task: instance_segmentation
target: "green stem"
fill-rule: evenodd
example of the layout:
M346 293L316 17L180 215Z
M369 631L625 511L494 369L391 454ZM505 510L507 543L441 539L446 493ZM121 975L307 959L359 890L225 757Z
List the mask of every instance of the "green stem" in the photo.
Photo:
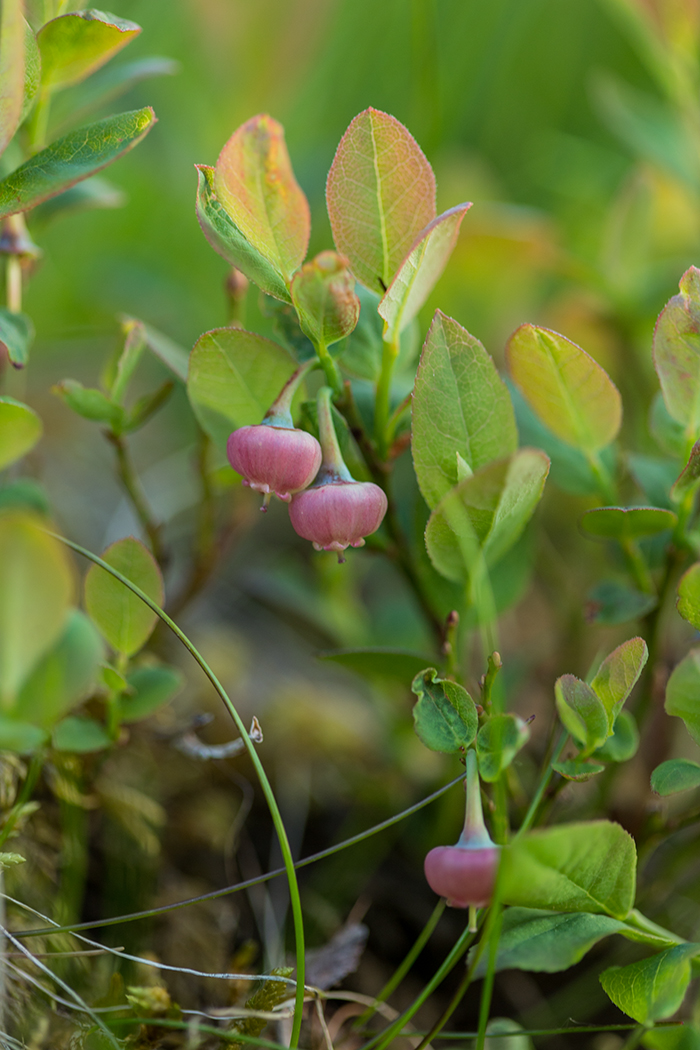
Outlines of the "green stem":
M51 101L51 94L45 89L40 91L30 119L28 129L29 151L32 155L45 148Z
M22 309L22 272L20 258L16 255L8 255L6 263L6 297L7 309L13 313L20 313Z
M138 518L149 540L154 557L161 567L167 560L166 552L162 542L161 533L161 525L153 519L140 481L131 460L127 444L123 436L111 430L106 432L106 436L115 448L117 459L117 472L120 480L130 500Z
M586 455L588 462L598 484L600 494L607 504L612 505L616 504L617 496L616 488L614 481L597 452Z
M344 388L342 379L336 363L323 342L319 342L315 347L328 384L332 388L334 397L342 398L344 394Z
M442 897L438 902L423 929L407 955L386 984L376 996L374 1005L368 1008L356 1021L354 1027L359 1029L375 1014L378 1004L385 1002L402 981L421 952L435 929L446 907L446 900Z
M298 367L286 382L279 394L265 415L263 423L270 425L290 428L294 427L292 415L292 402L299 386L309 371L316 367L318 363L313 358Z
M107 571L141 599L172 631L194 658L210 681L227 708L240 734L260 782L278 838L288 880L295 936L296 958L296 981L295 1012L289 1048L295 1048L298 1044L303 1012L305 970L303 916L294 863L287 834L275 796L256 749L238 712L222 685L207 662L190 640L172 619L138 587L126 577L93 553L59 535L46 530L48 534Z
M332 417L332 400L333 392L329 386L323 386L317 394L317 404L319 435L323 456L317 477L317 482L329 480L354 481L344 461Z
M398 336L392 341L384 341L381 370L376 389L375 412L375 438L380 457L383 461L388 453L389 431L390 399L391 385L395 363L399 352L399 345Z
M620 543L631 574L638 588L644 593L654 595L656 592L651 574L637 542L632 539L622 539Z
M484 941L488 941L489 949L487 970L481 995L478 1034L476 1044L476 1050L484 1050L485 1039L491 1004L496 964L503 914L503 907L497 899L492 906L489 916L488 926L484 933Z
M382 1050L393 1041L433 992L451 971L470 946L475 935L467 926L441 965L423 990L410 1006L389 1027L362 1046L359 1050Z
M660 937L672 944L684 944L684 940L665 928L655 923L635 908L630 913L625 920L626 924L635 928L656 938Z
M514 838L514 843L532 825L543 797L551 779L553 772L552 766L559 758L569 737L568 731L563 731L558 741L542 775L540 782L523 821Z

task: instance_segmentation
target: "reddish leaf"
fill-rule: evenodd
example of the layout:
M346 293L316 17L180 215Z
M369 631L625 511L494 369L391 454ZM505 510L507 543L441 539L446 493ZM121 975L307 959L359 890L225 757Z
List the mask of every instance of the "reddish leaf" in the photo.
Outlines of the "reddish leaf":
M355 276L369 288L381 294L385 292L419 234L435 217L435 180L432 168L418 145L404 126L392 116L369 107L352 121L340 143L328 177L326 198L336 248L348 257Z

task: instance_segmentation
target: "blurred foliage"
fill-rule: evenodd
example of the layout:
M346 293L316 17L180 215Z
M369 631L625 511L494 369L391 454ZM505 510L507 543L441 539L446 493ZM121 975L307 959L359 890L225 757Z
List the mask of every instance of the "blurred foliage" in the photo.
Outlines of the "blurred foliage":
M230 320L226 263L208 247L195 218L196 163L214 164L222 142L251 114L268 112L285 125L288 147L312 213L311 255L332 246L324 199L325 179L340 136L354 115L370 105L392 114L410 129L436 170L439 211L471 199L451 264L419 316L423 333L436 305L467 328L502 367L506 338L524 321L556 329L589 351L619 385L625 405L624 434L634 449L624 497L662 505L674 476L673 425L656 409L656 431L666 436L663 455L645 429L656 384L649 350L655 317L700 248L700 139L696 123L698 13L692 0L397 0L291 0L120 0L118 15L141 24L143 33L89 82L69 88L51 109L50 139L69 131L71 111L92 122L112 113L122 70L119 110L153 105L159 122L144 142L87 192L104 207L71 211L44 203L28 220L42 251L23 303L37 330L30 370L7 374L7 393L38 408L45 435L26 460L28 474L41 479L64 532L97 551L141 527L111 472L112 449L47 390L73 374L89 393L114 381L115 366L102 370L120 340L119 315L138 316L184 348ZM248 721L255 715L263 725L266 759L296 855L311 853L386 818L444 781L448 765L417 742L410 725L409 677L370 672L364 682L316 653L369 646L431 654L435 640L403 578L370 551L339 567L331 555L309 555L288 527L279 504L261 521L256 500L198 438L170 344L141 359L134 387L138 396L171 379L175 385L163 410L130 440L141 482L170 554L165 588L188 630ZM28 768L9 756L0 767L0 800L27 864L6 871L7 888L59 922L125 913L201 894L280 864L246 759L211 758L206 749L229 743L232 728L204 679L159 626L134 676L177 664L189 684L147 721L110 728L119 744L104 761L86 745L80 758L57 750L36 791L42 808L14 795ZM651 611L646 595L602 578L608 549L582 537L577 520L594 505L585 463L545 449L554 461L537 537L527 531L491 580L497 608L513 607L502 620L502 687L519 716L533 717L532 744L543 751L552 711L551 682L566 671L581 675L631 632L619 622ZM433 906L419 870L426 847L453 835L462 803L455 791L400 826L310 869L302 886L311 943L324 943L355 909L369 908L370 943L353 987L373 995L418 934ZM105 943L199 970L243 973L285 962L286 889L274 881L241 895L105 930ZM613 784L566 784L550 806L582 820L599 809L656 842L647 775L669 753L686 756L656 708L639 755ZM246 981L163 974L126 960L103 1004L180 1016L178 1009L252 1003ZM556 977L497 986L495 1006L533 1027L567 1015L610 1018L594 966L582 964L575 997ZM640 897L656 918L695 938L698 897L697 863L670 849L657 852ZM224 556L203 594L206 564L188 605L190 536L206 533L195 464L204 457L215 495ZM104 690L65 731L87 741L108 697L153 714L139 690L123 693L117 666L107 668ZM405 1007L451 946L460 922L449 915L394 1005ZM419 568L426 520L405 455L395 466L405 526L415 537ZM252 287L234 308L250 328L278 341L285 317L270 317ZM29 988L16 981L15 1017L36 1047L46 1038ZM537 771L526 750L508 773L511 793L524 810ZM677 620L657 657L662 674L687 651L691 628ZM86 960L68 958L59 972L78 986L86 980ZM31 941L35 950L72 950L74 941L49 935ZM452 584L432 577L434 604L452 606ZM515 399L519 430L529 442L537 421ZM108 988L113 963L99 957L94 987ZM155 1031L144 1024L132 1046L158 1046ZM44 925L38 917L12 910L14 926ZM675 881L678 890L661 905L655 887ZM143 80L155 53L166 76ZM662 812L685 835L675 802ZM37 485L32 509L45 514L46 494ZM478 660L472 658L468 685L477 696ZM242 947L252 939L261 949L257 962ZM470 1004L456 1019L471 1024L476 1009ZM624 964L635 958L627 945L614 957ZM43 0L32 0L36 23L43 20ZM654 569L653 536L643 549ZM56 1047L68 1041L57 1020ZM71 192L70 209L87 199Z

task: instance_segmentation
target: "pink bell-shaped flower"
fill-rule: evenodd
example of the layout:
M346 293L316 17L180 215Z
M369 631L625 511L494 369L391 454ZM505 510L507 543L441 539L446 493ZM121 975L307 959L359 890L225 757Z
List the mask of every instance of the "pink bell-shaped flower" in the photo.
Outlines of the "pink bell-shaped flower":
M425 858L424 869L426 878L433 891L447 899L447 904L452 907L476 909L489 903L493 893L500 857L500 848L493 843L484 824L475 750L471 749L467 752L466 813L464 829L456 845L435 847Z
M349 546L356 547L364 545L364 537L378 530L387 510L387 497L380 487L370 482L357 482L350 474L342 458L331 415L331 389L325 386L318 394L318 414L323 460L314 485L295 495L290 506L290 520L296 532L313 543L315 549L336 551L343 562L342 552Z
M265 511L273 494L285 502L290 502L294 494L306 488L314 480L322 461L321 447L315 436L294 427L291 415L291 404L296 388L310 366L306 365L296 371L287 383L260 425L240 427L228 437L227 454L233 469L243 477L243 484L265 495L261 510Z

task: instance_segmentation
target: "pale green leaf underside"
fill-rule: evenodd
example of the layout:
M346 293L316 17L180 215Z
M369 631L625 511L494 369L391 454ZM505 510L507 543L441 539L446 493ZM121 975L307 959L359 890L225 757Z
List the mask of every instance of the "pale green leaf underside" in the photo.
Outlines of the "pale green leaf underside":
M421 234L402 263L379 305L379 313L387 323L386 340L393 341L414 320L445 268L456 243L462 221L472 203L464 203L453 208L434 219Z

